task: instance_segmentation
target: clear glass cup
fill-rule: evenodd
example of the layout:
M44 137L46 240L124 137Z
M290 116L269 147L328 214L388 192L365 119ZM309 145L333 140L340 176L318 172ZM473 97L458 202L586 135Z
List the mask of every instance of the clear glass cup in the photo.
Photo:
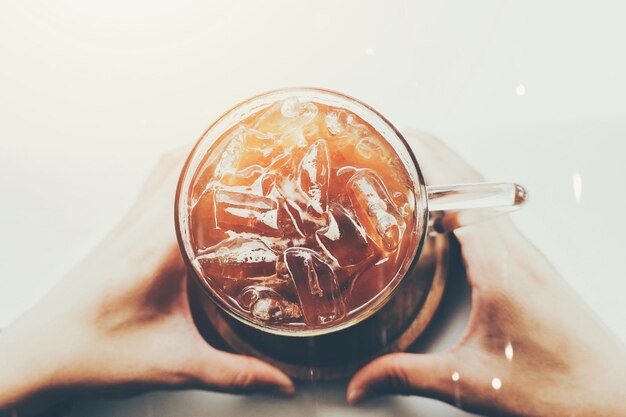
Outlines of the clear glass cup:
M527 198L526 190L519 185L511 183L454 184L441 186L427 186L411 148L398 130L376 110L354 98L332 91L313 88L294 88L273 91L253 97L233 107L213 123L202 136L187 159L180 176L175 203L175 219L178 241L191 273L213 302L229 315L245 324L262 331L284 336L316 336L344 329L362 321L382 308L394 294L400 282L415 270L427 233L445 233L459 227L485 220L495 215L513 210L521 206ZM188 205L194 177L205 155L216 141L230 129L251 115L267 108L276 102L296 96L300 101L308 101L344 109L355 114L369 124L391 145L409 174L413 185L414 229L409 232L416 236L415 243L384 290L367 304L341 322L313 329L282 326L253 319L242 314L202 278L202 271L192 262L194 251L191 241Z

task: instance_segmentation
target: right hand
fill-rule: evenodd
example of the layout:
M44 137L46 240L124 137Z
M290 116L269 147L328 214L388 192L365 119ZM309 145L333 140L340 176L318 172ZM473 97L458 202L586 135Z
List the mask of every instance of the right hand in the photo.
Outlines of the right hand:
M353 404L380 394L421 395L440 399L468 410L479 412L531 416L626 416L626 403L623 399L623 388L626 383L626 352L623 344L607 331L539 251L521 235L507 218L498 218L489 223L461 228L454 232L459 241L472 293L472 308L466 332L456 346L444 352L425 354L395 353L378 358L356 373L348 386L347 399ZM434 137L417 133L409 139L430 184L473 182L483 181L481 176L453 152Z

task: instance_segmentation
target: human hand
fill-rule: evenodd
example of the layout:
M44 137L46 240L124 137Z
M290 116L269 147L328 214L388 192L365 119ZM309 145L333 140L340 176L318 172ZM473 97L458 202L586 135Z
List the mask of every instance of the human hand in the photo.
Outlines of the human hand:
M468 279L472 289L472 308L465 334L453 348L443 352L428 354L395 353L378 358L357 372L349 384L347 392L348 401L354 404L376 395L389 394L421 395L439 399L470 411L522 416L626 416L626 404L621 398L626 380L626 353L623 344L607 331L550 264L517 230L507 218L498 218L488 223L465 227L454 232L460 244ZM408 136L429 184L475 182L483 181L481 176L453 152L435 138L424 134Z
M294 386L288 377L277 369L256 359L219 351L208 345L197 332L190 313L186 291L185 267L175 237L173 207L175 189L184 154L173 153L162 160L150 177L136 203L117 228L104 239L87 258L31 310L0 334L0 409L26 401L37 394L53 391L55 400L79 392L110 395L134 393L156 388L199 388L230 392L246 392L269 391L287 395L293 394Z

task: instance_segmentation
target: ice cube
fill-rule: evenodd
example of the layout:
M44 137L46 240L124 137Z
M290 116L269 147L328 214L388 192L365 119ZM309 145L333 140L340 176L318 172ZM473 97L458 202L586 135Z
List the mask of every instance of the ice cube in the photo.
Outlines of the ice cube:
M327 217L324 212L320 212L321 208L319 204L312 202L311 198L306 194L291 176L283 177L275 177L275 190L286 203L285 207L295 222L295 224L304 236L311 236L320 228L326 227L327 223ZM313 209L314 204L317 209Z
M312 121L314 120L318 112L317 106L311 102L300 102L297 98L293 97L275 103L260 114L253 126L254 129L264 132L276 135L290 131L296 128L303 128Z
M208 153L208 158L201 166L196 184L204 184L203 189L195 189L190 202L193 207L202 195L217 185L222 184L230 186L239 186L243 185L250 186L262 173L263 168L271 164L280 150L274 135L263 133L254 129L243 126L239 126L221 141L216 149Z
M259 179L263 175L264 171L263 167L255 164L236 171L230 171L223 173L220 182L221 184L233 187L252 187Z
M387 250L393 250L397 248L401 240L405 228L405 224L398 210L379 177L372 170L360 170L351 177L347 184L348 193L358 219L365 228L369 236L378 246Z
M278 176L274 178L275 182L275 191L293 206L297 206L305 209L309 202L309 198L296 183L290 174L289 176Z
M303 211L298 203L290 200L282 193L280 188L286 179L283 177L274 177L271 189L267 196L277 201L277 226L281 236L289 238L293 238L298 237L303 238L307 235L303 231ZM302 200L305 201L305 196L301 196Z
M252 306L251 311L252 315L257 318L266 321L284 321L292 319L297 319L302 317L302 312L300 308L296 303L279 298L267 297L269 298L261 298Z
M406 169L404 164L397 155L390 155L387 160L387 164L389 168L390 172L389 174L394 176L399 179L406 178ZM407 188L409 192L413 187L407 184Z
M296 127L282 134L279 139L280 144L284 150L289 151L296 147L307 147L308 143L304 135L303 129L299 127Z
M290 160L290 154L281 153L275 157L269 166L265 168L260 168L260 175L257 176L255 180L250 186L250 191L254 194L266 196L274 199L277 195L271 195L272 191L275 186L276 177L281 176L286 169L287 171Z
M375 139L371 137L365 137L360 139L356 146L356 149L359 154L366 159L376 158L380 157L384 155L384 150L380 143Z
M291 208L286 200L281 198L278 204L277 213L277 226L282 237L300 237L304 239L305 235L301 229L302 227L302 221L299 217L298 212Z
M256 318L265 321L284 321L301 318L302 312L299 305L282 297L279 293L269 287L257 286L248 286L243 289L238 298L238 302Z
M195 206L198 201L204 194L215 186L221 180L224 175L237 171L240 156L244 150L243 138L240 133L239 129L231 133L218 144L217 148L207 153L207 158L201 165L199 169L199 173L194 181L195 183L193 192L190 201L190 206Z
M341 133L345 128L346 121L345 120L345 112L339 111L334 111L328 113L325 117L325 122L328 130L331 135L336 135Z
M331 203L329 210L330 214L329 223L327 227L316 232L316 240L326 255L335 261L341 268L359 267L363 268L374 263L376 255L369 243L367 239L367 235L364 229L347 209L336 203Z
M409 216L411 212L411 206L409 203L409 199L405 193L399 191L393 192L393 198L399 213L405 218ZM412 195L410 190L407 192Z
M291 281L288 277L279 277L276 273L264 276L246 276L239 278L222 279L222 277L218 277L212 280L212 285L219 286L218 288L228 297L237 300L244 288L251 286L267 287L281 294L297 299L293 285ZM277 262L282 259L282 255L277 255Z
M237 298L237 302L245 309L249 311L254 303L260 298L262 294L266 292L271 293L276 293L271 288L258 285L250 285L242 289Z
M324 140L320 139L311 145L307 150L301 160L298 169L298 178L300 187L310 199L309 206L320 214L326 211L328 199L328 193L330 173L330 161L327 144Z
M191 235L191 239L194 247L203 250L211 246L213 246L225 239L229 237L227 233L221 229L215 227L213 221L214 220L206 221L199 220L197 221L192 221L190 227L191 225L193 231Z
M369 131L367 126L361 123L352 115L341 109L336 109L326 114L324 120L326 127L331 139L335 140L339 140L346 143L346 144L355 143L361 138L369 135Z
M290 247L301 245L305 243L306 239L298 236L278 237L267 236L254 233L242 232L235 232L231 230L224 231L221 229L215 229L216 231L220 231L222 236L223 234L227 238L233 238L237 237L247 239L260 240L270 249L276 253L280 253Z
M204 248L215 245L226 237L224 231L217 227L214 209L214 200L215 188L211 188L204 192L194 206L190 207L191 213L190 225L193 231L192 236L195 248Z
M216 225L222 229L231 230L238 232L259 233L268 236L278 236L279 232L277 222L277 203L273 199L248 192L232 191L222 188L218 188L214 194L214 205Z
M295 286L306 323L314 326L328 323L342 318L346 313L346 307L333 268L311 249L299 247L294 247L286 250L283 256L287 271Z
M238 126L222 143L220 148L211 153L217 154L214 161L215 167L212 180L217 181L221 181L225 174L236 172L240 169L248 169L252 165L264 165L263 162L272 162L267 160L274 153L276 153L278 147L274 135L263 133L254 129L243 126Z
M239 163L239 159L244 151L244 137L239 129L238 129L232 133L229 138L224 139L223 145L223 150L217 150L217 161L215 161L215 168L213 172L213 180L218 181L227 173L236 171Z
M263 133L254 129L245 127L240 127L241 133L243 137L244 151L239 160L239 167L242 168L252 165L259 165L266 169L282 151L279 141L275 139L275 135L268 133Z
M347 127L351 134L355 135L358 137L362 137L368 134L368 130L367 126L361 123L356 119L354 115L350 114L346 118L346 123Z
M240 133L243 137L244 148L248 151L257 152L266 158L276 149L277 143L273 134L269 133L264 133L254 129L240 126Z
M310 136L318 133L318 127L317 123L312 123L315 119L318 113L318 108L314 103L305 101L301 102L296 98L291 98L284 100L284 101L281 107L281 113L288 121L283 132L287 132L300 129L302 137Z
M275 274L275 265L278 258L276 254L264 243L260 240L236 236L227 239L213 246L200 251L198 253L195 260L203 270L203 275L207 277L216 277L228 279L241 279L255 277L261 277Z

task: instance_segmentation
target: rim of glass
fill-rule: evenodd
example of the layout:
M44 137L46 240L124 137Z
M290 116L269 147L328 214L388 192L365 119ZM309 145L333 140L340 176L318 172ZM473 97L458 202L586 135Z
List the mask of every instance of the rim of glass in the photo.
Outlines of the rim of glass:
M193 272L193 277L200 285L206 295L228 315L245 324L264 332L283 336L304 337L317 336L334 332L350 327L370 317L382 308L394 295L401 281L413 271L419 258L426 234L428 217L428 204L423 176L413 152L401 133L381 114L373 108L357 99L341 93L326 89L307 87L297 87L273 90L254 96L235 105L213 122L196 143L190 153L182 169L178 182L175 200L175 225L178 243L188 268ZM219 294L203 278L202 272L192 260L195 255L190 240L188 204L192 181L206 153L226 131L247 117L289 97L310 101L345 109L356 114L369 124L389 143L400 158L413 183L414 205L414 238L418 240L412 252L407 254L405 260L394 276L384 288L358 311L349 319L326 327L306 328L277 326L260 321L256 321L244 315L225 302Z

